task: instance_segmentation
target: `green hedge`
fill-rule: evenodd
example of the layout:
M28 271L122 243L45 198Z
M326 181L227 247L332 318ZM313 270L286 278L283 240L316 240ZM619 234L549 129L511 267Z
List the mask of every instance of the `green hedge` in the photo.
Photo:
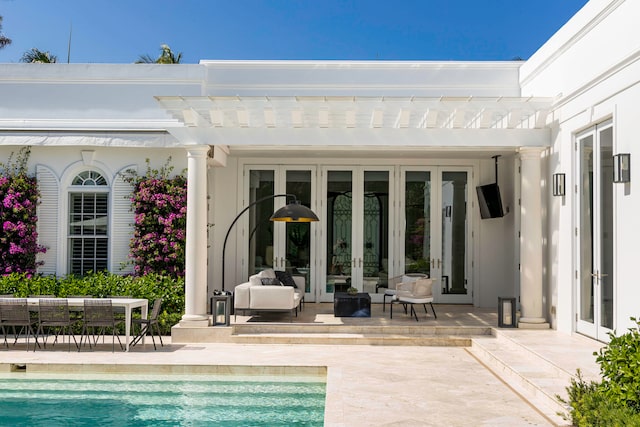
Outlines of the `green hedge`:
M629 328L626 333L619 335L609 333L610 342L594 354L600 367L601 381L586 381L579 370L566 389L568 394L568 401L558 396L559 401L569 407L568 414L561 414L575 426L584 427L600 426L604 427L629 426L640 426L640 321L632 317L635 327Z
M184 312L184 278L174 278L153 274L138 277L117 275L105 272L87 274L82 277L72 275L63 277L47 276L34 276L29 278L26 274L13 274L5 276L0 276L0 294L12 294L16 297L26 297L30 295L54 295L60 297L66 297L72 295L91 295L98 298L112 296L129 296L135 298L147 298L151 305L156 298L163 298L159 322L162 333L168 335L172 326L179 322Z

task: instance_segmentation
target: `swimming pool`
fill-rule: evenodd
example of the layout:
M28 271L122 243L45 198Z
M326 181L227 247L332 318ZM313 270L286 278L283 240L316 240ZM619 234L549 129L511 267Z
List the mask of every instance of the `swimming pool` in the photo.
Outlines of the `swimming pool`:
M211 375L186 376L172 375L159 377L151 375L135 376L118 374L112 375L87 375L71 379L60 376L14 374L0 376L0 424L15 426L53 426L58 425L87 426L103 425L118 426L317 426L323 426L326 384L317 380L287 381L277 381L273 379L251 379L231 380Z

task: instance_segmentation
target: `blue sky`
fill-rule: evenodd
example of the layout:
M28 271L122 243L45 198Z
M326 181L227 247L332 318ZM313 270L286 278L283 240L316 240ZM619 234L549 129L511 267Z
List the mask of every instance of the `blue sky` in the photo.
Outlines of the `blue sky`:
M510 60L516 57L527 59L573 15L585 4L586 0L240 0L0 0L0 14L3 18L3 33L14 42L0 51L0 62L18 62L23 53L33 47L56 54L59 62L67 62L69 35L71 30L70 63L131 63L144 53L156 58L162 44L168 44L175 52L183 52L182 63L196 63L202 59L429 60Z

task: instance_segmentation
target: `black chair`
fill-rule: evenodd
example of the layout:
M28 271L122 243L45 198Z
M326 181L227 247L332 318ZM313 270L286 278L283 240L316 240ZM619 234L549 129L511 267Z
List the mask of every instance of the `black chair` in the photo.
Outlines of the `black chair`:
M37 335L41 336L46 328L55 330L55 337L53 345L55 345L61 332L64 336L65 330L69 336L68 341L68 348L70 352L71 339L73 339L77 348L78 344L73 333L73 327L74 321L70 315L68 303L67 299L57 298L55 299L39 299L39 310ZM42 338L44 345L46 349L47 339L47 334Z
M158 318L160 311L162 300L162 298L157 298L154 302L151 314L148 319L132 319L132 323L138 325L140 329L138 333L129 346L135 346L150 331L155 351L157 349L154 337L154 329L160 340L162 347L163 345L160 329L158 322Z
M27 352L29 349L29 339L32 334L38 347L39 347L38 339L33 327L36 324L31 317L29 307L26 298L5 298L0 300L0 324L3 333L5 346L8 347L7 336L7 328L11 327L14 335L14 346L17 342L19 337L22 333L26 332L27 336ZM35 352L36 346L33 347Z
M124 349L117 330L118 325L124 323L116 319L113 308L111 299L86 299L84 302L84 317L82 333L78 348L80 352L82 345L82 341L85 335L91 349L91 341L89 334L90 329L94 339L94 345L97 345L98 338L102 335L104 343L107 328L111 328L112 334L112 351L115 351L115 342L116 337L122 350ZM96 335L96 328L98 328L98 332Z
M82 326L81 325L84 317L83 314L83 307L74 307L73 310L70 310L70 315L73 323L79 324L79 329L82 330ZM67 298L71 298L88 299L95 297L92 295L67 295Z

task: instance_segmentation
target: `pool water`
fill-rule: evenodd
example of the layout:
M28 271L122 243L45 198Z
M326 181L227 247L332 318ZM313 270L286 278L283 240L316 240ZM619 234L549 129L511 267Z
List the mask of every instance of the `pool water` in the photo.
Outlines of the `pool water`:
M119 426L323 426L326 384L323 382L306 381L296 382L266 381L230 381L217 378L209 379L204 375L201 379L143 378L127 379L119 376L99 379L23 378L13 376L0 379L0 424L15 426L96 426L100 425Z

